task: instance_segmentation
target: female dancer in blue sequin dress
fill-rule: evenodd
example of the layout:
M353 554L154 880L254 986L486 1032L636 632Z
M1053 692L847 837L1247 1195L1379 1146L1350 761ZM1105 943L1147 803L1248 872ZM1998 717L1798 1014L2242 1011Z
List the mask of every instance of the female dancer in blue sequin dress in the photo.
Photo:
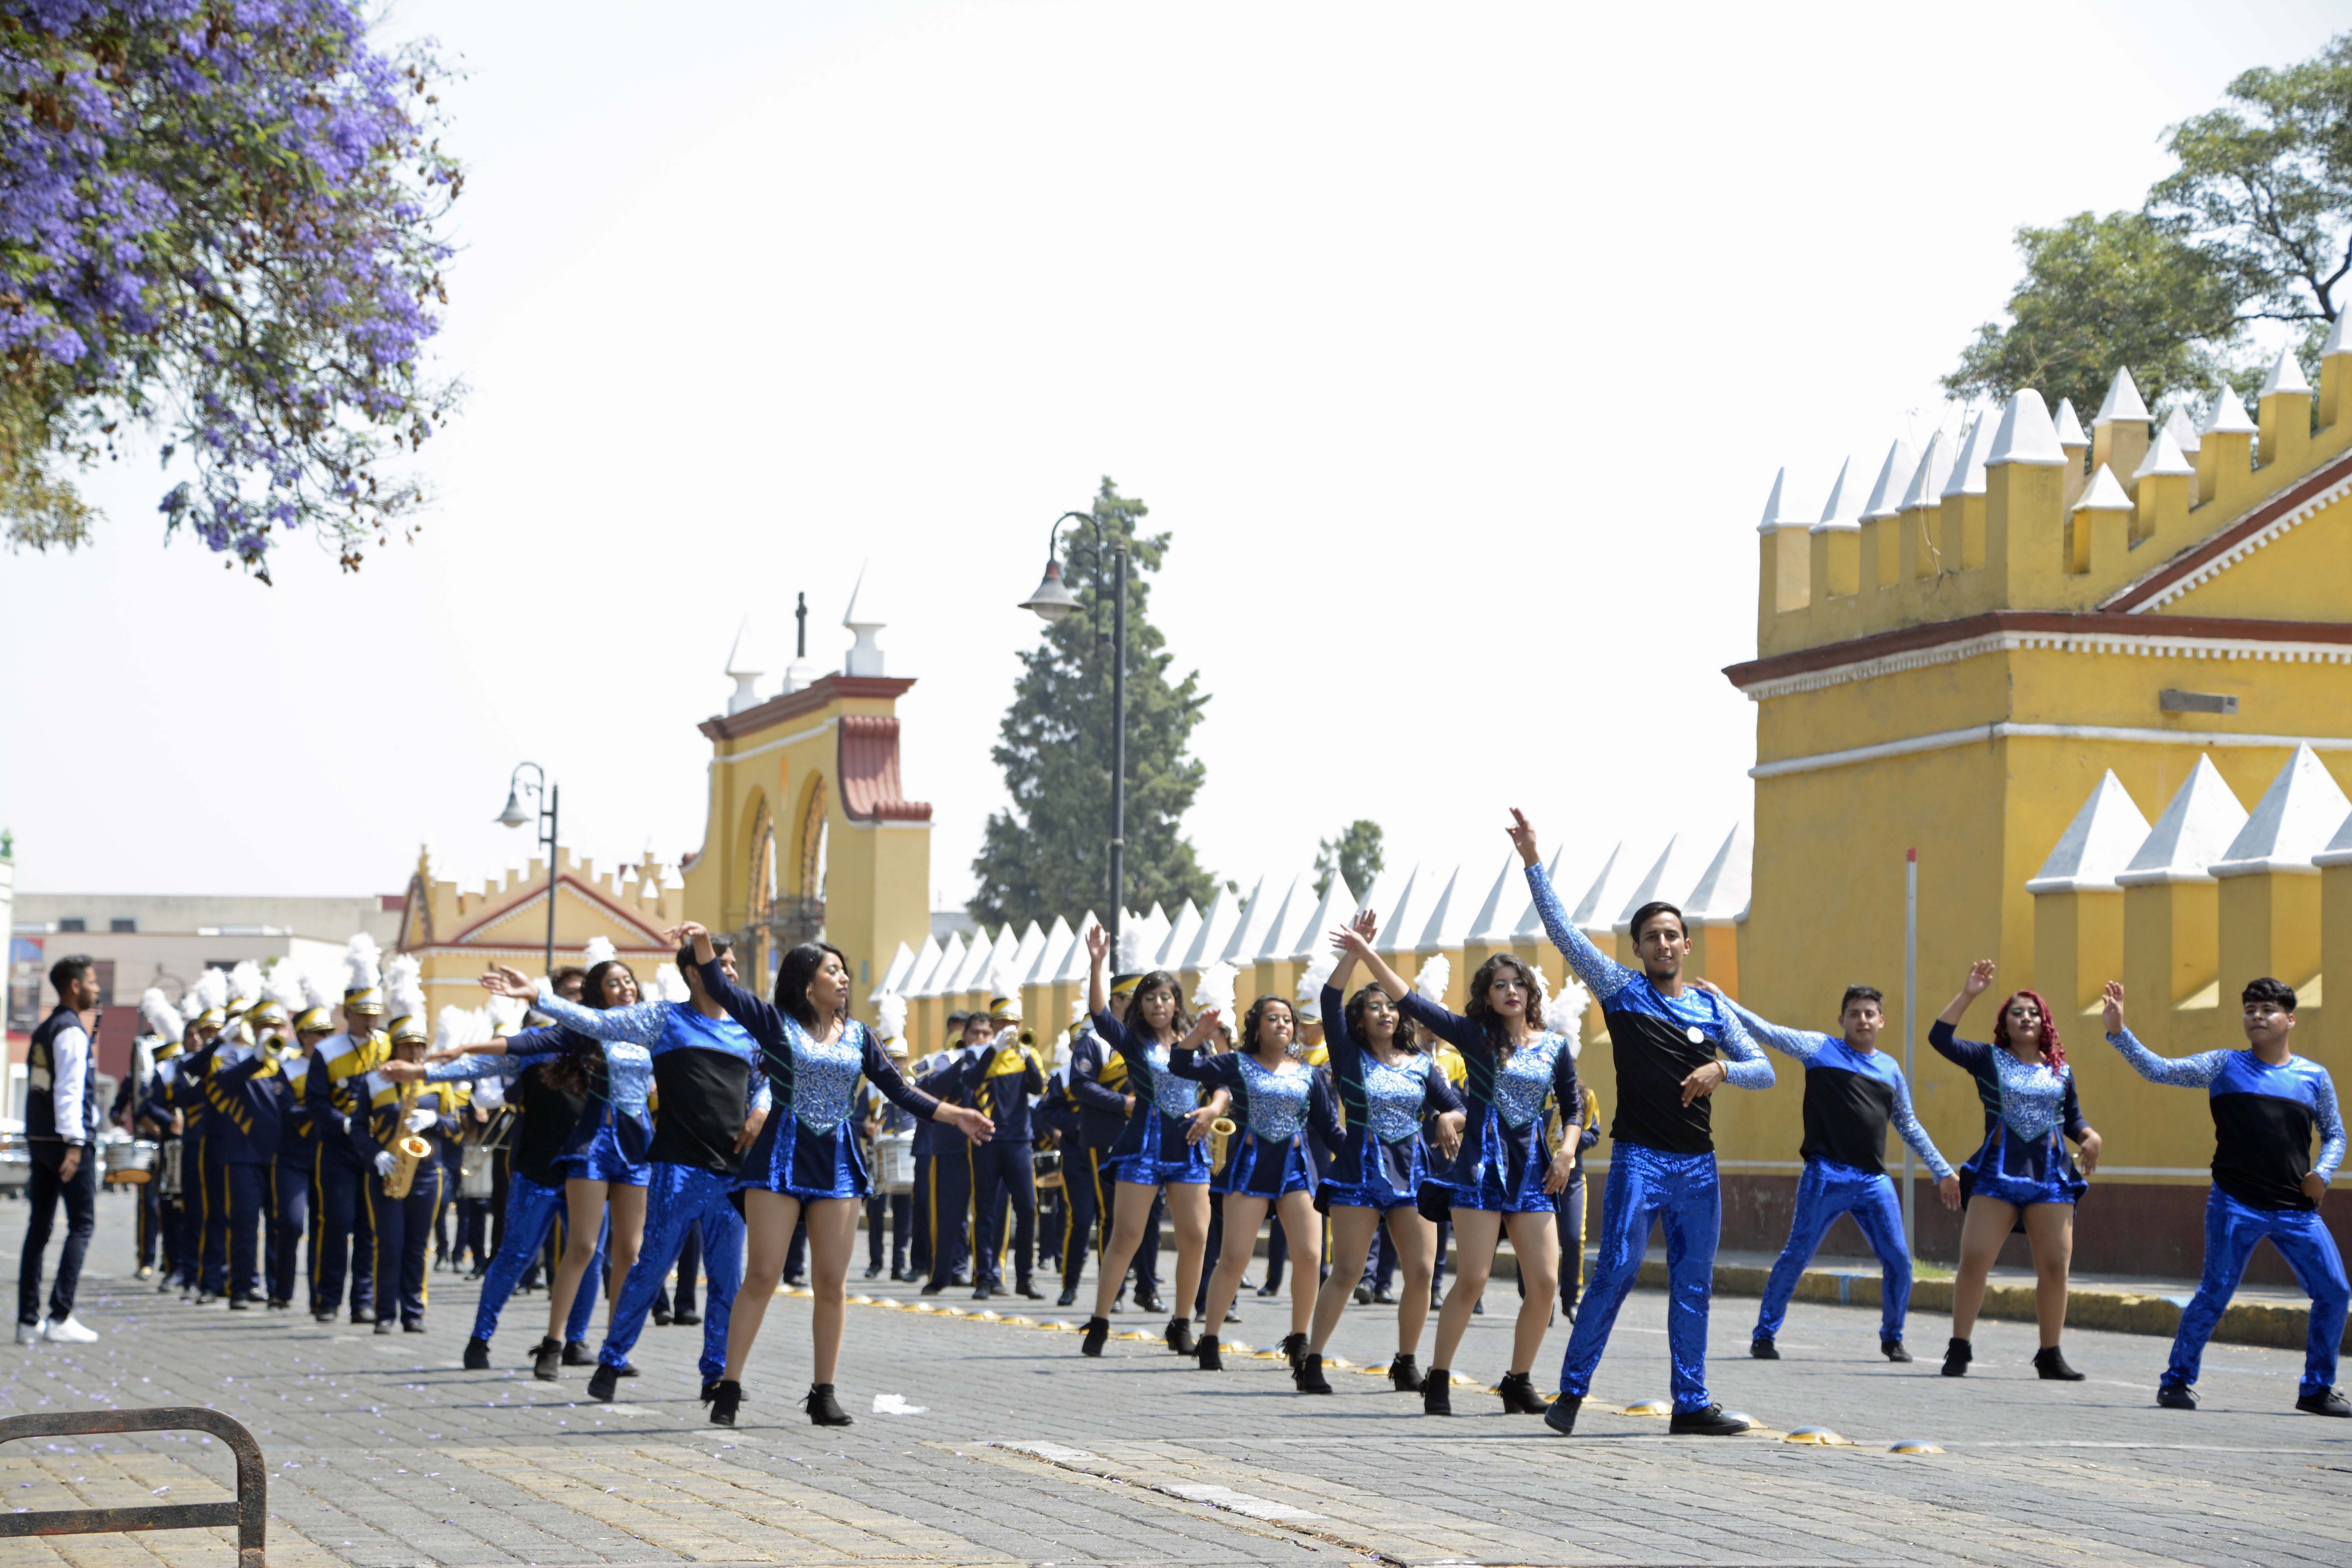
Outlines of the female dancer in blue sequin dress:
M1398 1349L1388 1373L1396 1392L1420 1392L1423 1381L1416 1363L1417 1347L1431 1305L1436 1226L1416 1208L1419 1186L1430 1171L1423 1138L1423 1119L1435 1115L1440 1154L1450 1160L1457 1150L1465 1118L1463 1100L1433 1056L1417 1050L1393 999L1376 984L1368 984L1342 1004L1343 991L1358 960L1335 935L1339 959L1320 995L1330 1068L1347 1120L1344 1135L1315 1201L1330 1220L1333 1267L1316 1300L1307 1352L1294 1378L1298 1390L1311 1394L1333 1392L1321 1369L1322 1352L1350 1300L1380 1226L1386 1225L1403 1279L1397 1308ZM1356 931L1368 940L1378 928L1369 910L1353 921Z
M2037 994L2021 990L2004 1003L1990 1043L1960 1040L1954 1030L1971 1003L1992 984L1995 963L1985 959L1973 963L1961 989L1930 1029L1930 1045L1975 1078L1987 1118L1982 1147L1959 1171L1965 1214L1955 1287L1952 1336L1942 1370L1945 1376L1964 1376L1972 1356L1970 1339L1991 1266L2007 1237L2021 1227L2027 1236L2036 1267L2036 1300L2041 1345L2033 1364L2044 1380L2081 1380L2061 1354L2060 1342L2066 1310L2074 1206L2098 1161L2101 1137L2082 1119L2073 1076L2050 1011ZM2068 1155L2061 1133L2080 1148L2081 1172Z
M976 1110L948 1104L907 1083L872 1030L848 1016L851 985L845 956L829 943L803 942L786 952L774 982L772 1004L742 988L725 973L704 927L684 924L705 991L760 1043L774 1110L744 1157L740 1190L748 1235L748 1262L730 1329L726 1364L710 1415L713 1423L732 1425L744 1366L777 1287L793 1230L805 1217L813 1300L813 1384L805 1408L817 1425L850 1425L835 1396L834 1384L845 1315L845 1281L854 1248L856 1221L871 1186L852 1111L852 1092L861 1074L883 1096L919 1120L946 1123L977 1142L986 1142L995 1131L991 1119Z
M1175 1077L1228 1089L1241 1126L1228 1142L1226 1164L1213 1175L1210 1190L1223 1198L1224 1243L1206 1296L1207 1330L1196 1349L1201 1370L1223 1370L1218 1330L1234 1300L1269 1208L1278 1213L1293 1273L1292 1331L1279 1346L1296 1370L1305 1352L1314 1290L1320 1278L1320 1231L1314 1207L1315 1178L1306 1140L1310 1121L1328 1144L1340 1142L1336 1115L1321 1074L1291 1054L1297 1018L1287 1000L1271 994L1258 996L1242 1021L1244 1050L1201 1057L1191 1047L1180 1047L1170 1058L1169 1069Z

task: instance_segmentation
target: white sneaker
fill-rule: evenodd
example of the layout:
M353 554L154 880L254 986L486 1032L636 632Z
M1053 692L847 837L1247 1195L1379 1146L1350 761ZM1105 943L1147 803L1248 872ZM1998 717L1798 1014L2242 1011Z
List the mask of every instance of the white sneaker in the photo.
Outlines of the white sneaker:
M100 1336L81 1324L69 1314L65 1320L49 1320L39 1331L51 1342L96 1343Z
M19 1345L28 1345L39 1342L43 1337L40 1323L28 1324L20 1322L16 1327L16 1343Z

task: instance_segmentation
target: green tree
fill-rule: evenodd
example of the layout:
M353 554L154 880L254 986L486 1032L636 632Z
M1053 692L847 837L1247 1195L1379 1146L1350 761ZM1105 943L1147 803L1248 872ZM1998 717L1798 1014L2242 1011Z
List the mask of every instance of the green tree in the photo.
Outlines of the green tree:
M1337 837L1319 841L1314 867L1316 872L1315 889L1318 899L1329 889L1335 874L1360 897L1384 866L1383 831L1380 825L1368 819L1358 819L1346 826Z
M1129 545L1125 839L1126 903L1132 908L1209 901L1215 886L1180 826L1206 774L1186 748L1206 702L1195 672L1171 680L1172 656L1148 615L1150 579L1164 562L1170 536L1138 531L1148 509L1106 477L1090 510L1106 546L1097 563L1092 530L1067 531L1070 584L1082 608L1046 628L1039 645L1021 655L1024 667L992 753L1013 801L1011 812L991 814L973 868L979 888L966 908L974 918L992 924L1108 911L1112 739L1113 612L1108 547L1117 541Z
M2314 59L2280 69L2259 68L2242 73L2227 89L2231 104L2168 128L2164 142L2178 166L2153 186L2140 211L2077 215L2054 227L2020 227L2016 237L2026 273L2009 300L2009 321L1983 325L1943 384L1955 395L2002 399L2021 387L2036 387L2052 405L2069 397L2087 420L2116 368L2128 366L2151 405L2200 395L2224 379L2251 394L2267 367L2245 358L2247 323L2263 319L2305 324L2297 348L2313 374L2319 340L2338 311L2333 294L2352 268L2352 34L2345 34Z

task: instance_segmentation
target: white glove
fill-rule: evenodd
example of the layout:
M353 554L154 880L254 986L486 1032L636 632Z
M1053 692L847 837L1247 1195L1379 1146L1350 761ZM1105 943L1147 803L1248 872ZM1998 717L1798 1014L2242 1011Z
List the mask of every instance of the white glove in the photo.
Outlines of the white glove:
M380 1176L388 1177L392 1174L397 1164L396 1157L389 1151L377 1152L374 1162L376 1171Z
M420 1109L412 1112L405 1120L405 1126L410 1132L421 1132L435 1126L438 1121L437 1113L431 1110Z

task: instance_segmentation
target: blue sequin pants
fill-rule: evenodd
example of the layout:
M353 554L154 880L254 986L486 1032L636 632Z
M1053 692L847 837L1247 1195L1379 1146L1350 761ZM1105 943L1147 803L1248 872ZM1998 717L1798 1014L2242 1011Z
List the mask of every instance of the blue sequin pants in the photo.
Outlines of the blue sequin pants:
M1705 1366L1712 1268L1719 1240L1721 1208L1717 1165L1714 1154L1673 1154L1621 1142L1613 1144L1605 1193L1601 1235L1594 1273L1563 1359L1560 1392L1580 1397L1586 1394L1624 1298L1636 1281L1654 1221L1664 1224L1669 1280L1669 1342L1674 1409L1692 1413L1708 1406Z
M1891 1178L1825 1160L1808 1160L1797 1188L1795 1211L1789 1239L1769 1275L1754 1335L1759 1340L1777 1337L1793 1290L1829 1228L1841 1214L1851 1214L1882 1266L1882 1342L1901 1341L1913 1282L1911 1265L1895 1187Z
M745 1225L733 1202L736 1175L656 1161L651 1166L642 1250L615 1297L609 1329L599 1353L600 1363L616 1369L624 1365L677 1257L688 1229L700 1220L708 1289L703 1317L704 1342L699 1366L704 1382L719 1379L724 1371L731 1305L741 1282L745 1253Z
M2316 1211L2259 1209L2232 1198L2217 1187L2210 1192L2205 1220L2205 1258L2200 1286L2182 1312L2164 1383L2172 1386L2192 1386L2199 1374L2202 1352L2243 1275L2253 1249L2266 1236L2287 1262L2301 1287L2311 1296L2305 1370L2298 1393L2306 1396L2334 1386L2351 1291L2338 1247Z
M525 1270L536 1260L551 1229L565 1222L567 1209L565 1188L543 1185L516 1172L510 1173L501 1242L486 1273L472 1336L486 1342L495 1335L501 1311ZM584 1342L604 1271L609 1219L601 1230L594 1257L576 1292L567 1321L564 1337L566 1343Z

